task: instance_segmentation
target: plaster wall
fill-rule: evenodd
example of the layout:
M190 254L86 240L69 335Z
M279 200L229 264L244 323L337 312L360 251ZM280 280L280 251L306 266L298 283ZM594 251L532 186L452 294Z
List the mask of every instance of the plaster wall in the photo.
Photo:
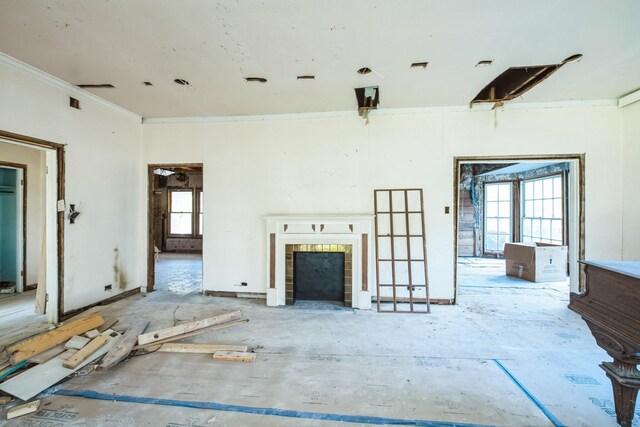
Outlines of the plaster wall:
M140 286L137 277L138 256L136 238L138 234L138 195L135 190L139 187L141 156L140 144L141 136L140 118L108 104L44 73L25 71L26 65L3 59L0 66L0 129L11 132L65 144L66 162L65 178L67 211L71 202L81 214L72 226L65 220L64 245L64 310L69 311L101 300ZM69 107L69 95L80 99L81 109L77 110ZM113 284L112 292L104 291L104 285Z
M500 111L496 123L492 112L422 112L398 114L371 114L367 127L356 115L316 118L295 117L233 122L159 123L143 125L143 163L204 163L205 210L203 252L204 266L203 285L205 290L265 292L265 235L262 214L362 214L373 213L373 189L418 187L424 189L429 276L432 298L453 298L454 215L444 213L445 206L453 206L454 157L545 154L586 154L586 258L618 260L622 258L622 141L621 112L615 107L577 107ZM146 266L140 263L139 282L146 278ZM140 222L146 223L145 204L139 211ZM146 243L144 224L137 240ZM146 246L141 244L139 258L145 256ZM239 282L248 282L247 288L237 288ZM140 184L142 193L147 184Z
M622 108L623 122L623 204L623 261L640 261L640 173L638 169L640 162L640 101Z

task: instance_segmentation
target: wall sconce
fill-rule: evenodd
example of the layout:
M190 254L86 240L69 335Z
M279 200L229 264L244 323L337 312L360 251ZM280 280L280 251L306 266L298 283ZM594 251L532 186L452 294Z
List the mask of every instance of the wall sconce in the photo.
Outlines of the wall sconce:
M70 204L70 209L68 217L71 225L75 223L75 219L80 215L80 212L76 211L75 208L75 204Z

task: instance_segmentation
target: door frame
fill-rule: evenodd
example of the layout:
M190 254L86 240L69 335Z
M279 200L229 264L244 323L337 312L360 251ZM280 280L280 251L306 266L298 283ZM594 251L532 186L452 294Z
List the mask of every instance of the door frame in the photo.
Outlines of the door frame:
M568 196L572 201L576 201L573 211L568 212L567 220L568 224L567 231L573 231L573 238L568 241L569 248L578 248L570 251L570 277L576 277L575 291L581 292L585 291L585 277L583 272L576 263L571 261L574 256L576 261L584 259L585 253L585 154L550 154L548 155L516 155L494 156L454 156L453 160L454 164L453 190L454 202L453 218L454 222L454 236L453 267L454 293L452 304L456 304L458 284L457 280L459 212L459 190L461 165L467 163L510 163L544 161L565 161L570 162L570 181L568 186L569 192ZM571 194L574 190L578 194ZM575 217L571 214L575 212Z
M163 164L148 164L147 167L147 279L146 292L148 293L153 292L155 283L155 256L153 236L153 190L154 170L156 169L169 168L182 168L197 167L202 168L204 174L203 163L183 163L169 164L165 163Z
M21 170L22 174L22 209L21 207L22 215L22 243L21 257L22 261L21 266L22 273L19 275L21 283L20 285L16 284L17 287L16 291L24 292L28 285L26 284L27 266L27 165L18 163L7 162L0 160L0 168L4 168Z
M58 209L56 205L50 207L55 210L55 227L46 226L46 232L43 237L47 243L46 271L50 274L46 277L56 278L55 283L51 283L48 278L46 287L48 300L46 304L47 321L55 324L64 314L64 225L65 211ZM53 202L64 201L65 197L65 145L58 143L2 130L0 130L0 141L45 150L47 180L45 187L46 210ZM53 222L53 218L46 215L46 224ZM56 170L52 175L52 180L48 173L52 170ZM53 305L56 309L52 310Z

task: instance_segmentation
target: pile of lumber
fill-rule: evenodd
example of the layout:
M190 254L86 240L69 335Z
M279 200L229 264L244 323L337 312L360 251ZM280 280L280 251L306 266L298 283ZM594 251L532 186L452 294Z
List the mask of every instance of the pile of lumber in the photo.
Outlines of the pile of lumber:
M248 322L248 319L241 319L241 311L235 311L221 315L142 334L146 326L145 322L140 322L127 339L126 333L120 351L114 349L112 354L107 354L100 367L106 368L111 366L126 357L132 350L139 350L148 352L195 353L213 354L213 360L230 360L250 362L256 359L255 353L249 352L247 346L237 345L175 343L192 336L223 329Z
M0 355L0 390L7 395L0 396L0 405L6 405L13 401L12 396L25 401L29 400L48 388L106 354L115 343L120 334L109 328L116 322L106 322L99 313L92 313L69 322L9 346ZM36 400L22 405L14 406L7 411L7 419L29 414L37 411L40 402Z
M5 405L13 405L14 397L24 401L29 401L48 388L58 383L88 365L92 367L109 368L126 359L132 354L163 353L185 353L212 354L213 360L252 362L257 356L244 345L202 344L179 342L186 338L246 323L249 319L241 319L240 310L145 333L150 321L137 320L121 331L112 330L118 319L105 320L100 313L92 313L67 322L57 327L10 345L0 352L0 410ZM24 404L12 406L7 412L7 420L36 412L40 404L38 399Z

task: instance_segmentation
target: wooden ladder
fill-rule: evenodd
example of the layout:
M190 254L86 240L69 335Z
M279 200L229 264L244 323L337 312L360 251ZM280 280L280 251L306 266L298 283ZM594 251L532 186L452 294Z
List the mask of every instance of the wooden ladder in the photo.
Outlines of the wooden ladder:
M430 306L428 284L425 229L424 223L423 194L422 189L385 189L383 190L374 190L376 255L377 307L379 312L430 313Z

